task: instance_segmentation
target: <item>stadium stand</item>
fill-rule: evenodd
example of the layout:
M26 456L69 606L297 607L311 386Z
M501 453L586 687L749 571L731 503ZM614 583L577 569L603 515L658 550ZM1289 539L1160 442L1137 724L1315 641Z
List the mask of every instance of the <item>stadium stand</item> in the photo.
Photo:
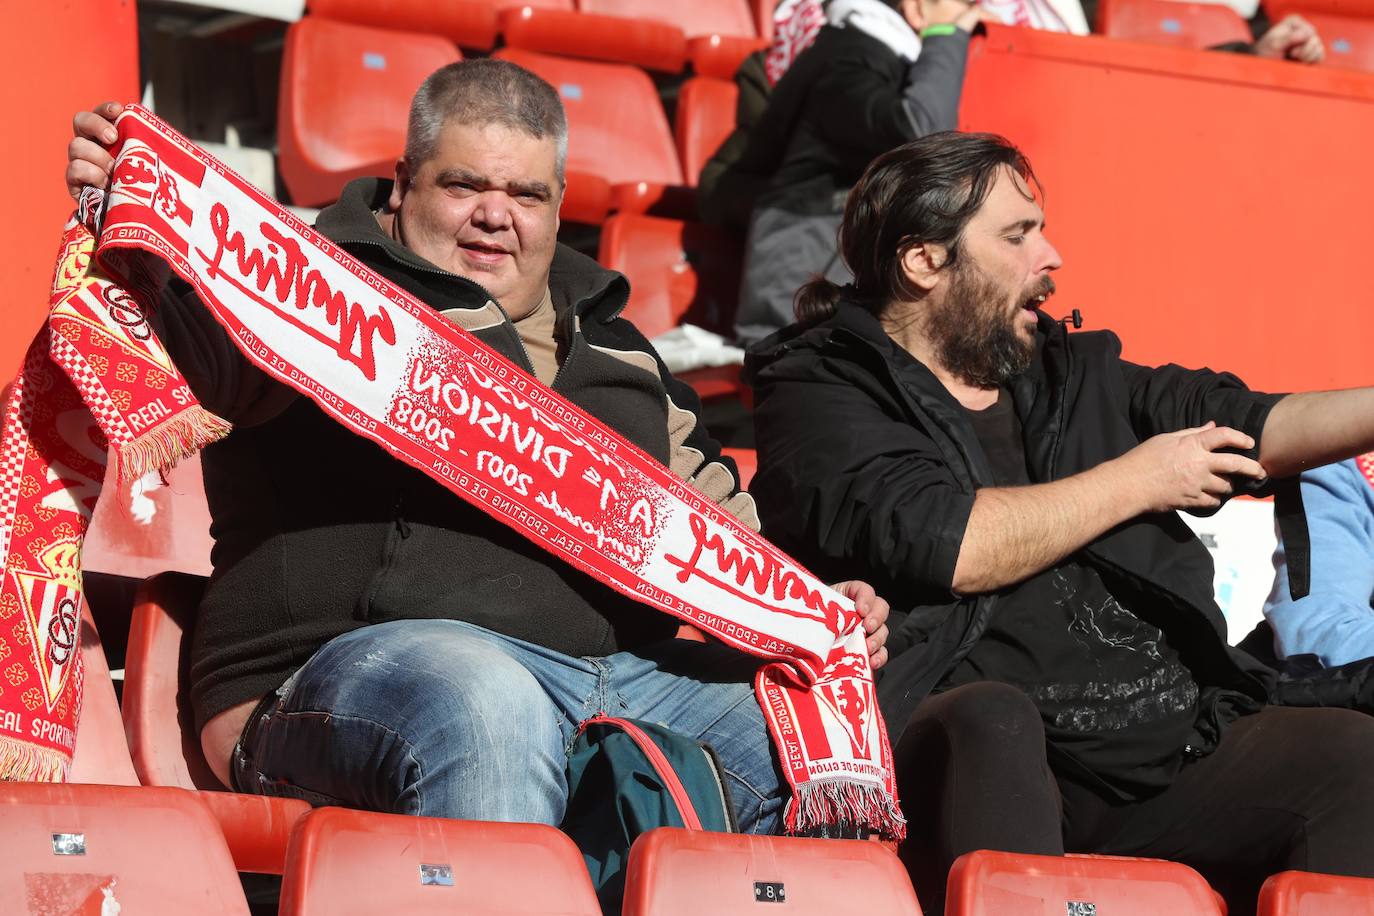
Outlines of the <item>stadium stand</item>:
M613 215L603 225L598 260L606 266L624 273L630 282L631 296L624 314L644 335L652 339L686 322L729 338L739 285L739 245L733 237L716 228L697 223L626 213ZM706 401L737 395L741 389L740 366L730 365L697 369L678 373Z
M410 31L446 38L463 47L486 50L494 46L498 34L497 17L503 6L514 5L488 0L447 0L437 3L426 0L311 0L309 7L310 16L382 29Z
M734 129L736 105L739 93L736 84L730 80L699 76L685 81L680 88L674 126L674 135L686 185L696 187L703 167Z
M404 144L405 125L411 97L426 77L436 69L461 58L451 41L434 35L373 29L309 16L288 28L282 65L278 123L281 173L294 204L315 207L334 201L345 182L361 176L390 177Z
M83 702L76 745L74 750L70 780L77 783L135 786L139 783L123 733L119 705L104 650L88 605L83 602L80 637L84 676Z
M1061 278L1061 301L1091 303L1090 322L1122 331L1133 359L1224 363L1264 389L1336 387L1368 381L1361 276L1340 231L1294 234L1289 260L1333 265L1322 276L1293 272L1304 301L1323 302L1322 319L1274 327L1208 304L1239 300L1263 319L1296 299L1288 277L1266 274L1219 286L1217 264L1244 263L1273 222L1256 219L1255 188L1264 187L1266 211L1341 230L1351 198L1287 176L1357 175L1373 137L1374 80L1362 74L1305 73L1281 64L1192 53L1190 49L1250 38L1242 19L1225 6L1164 0L1102 0L1101 31L1158 48L992 27L971 53L961 127L1006 132L1025 147L1051 189L1056 238L1077 254ZM279 109L280 168L293 201L327 204L350 177L391 174L413 89L435 67L460 58L456 45L512 59L553 81L568 107L572 137L564 219L601 225L600 260L631 277L630 317L650 336L690 322L727 329L740 267L730 240L694 223L641 215L674 186L694 186L702 165L734 125L734 68L771 36L772 0L580 0L375 0L312 0L308 17L286 31ZM41 905L98 913L107 894L129 913L242 913L247 911L233 870L286 874L282 913L427 912L430 905L479 907L492 900L505 912L598 912L580 857L561 834L544 827L447 822L329 809L310 812L305 802L224 793L201 755L179 685L200 579L173 573L152 578L140 589L130 630L122 710L93 620L83 616L86 699L72 780L151 787L0 785L9 868L0 873L0 912L28 912ZM853 910L859 883L865 912L920 912L900 864L878 844L659 832L644 837L632 854L626 913L736 913L785 894L787 912ZM1222 912L1202 878L1178 863L1098 857L1045 858L974 852L950 874L950 914L1071 912L1075 902L1115 913ZM1286 871L1265 884L1258 916L1374 913L1374 882ZM1270 17L1299 11L1322 31L1332 68L1374 70L1374 0L1302 0L1301 7L1273 6ZM184 569L184 526L205 526L202 495L197 512L171 516L174 534L157 548L124 520L96 525L87 549L88 568L115 568L137 554L144 562ZM693 73L681 86L671 136L658 89L639 67L665 74ZM1153 283L1122 284L1121 277L1146 275L1157 255L1135 256L1163 238L1183 256ZM53 832L85 833L85 856L55 856ZM1104 245L1100 232L1106 212L1134 214L1120 236ZM736 371L726 368L719 390L689 376L703 395L738 393ZM119 93L81 89L82 95L133 97L138 73L126 65ZM757 459L752 449L727 449L748 483ZM1276 136L1274 125L1304 124Z
M1270 877L1262 887L1255 916L1374 916L1374 880L1323 875L1297 871L1286 871Z
M742 488L747 490L757 468L757 453L754 449L734 448L724 448L723 453L735 461L738 469Z
M696 0L686 3L672 3L661 0L579 0L579 9L584 12L636 19L668 22L678 27L690 38L715 34L753 38L757 36L757 28L747 0Z
M1160 860L1098 856L1041 856L985 851L966 853L953 864L947 882L946 916L1040 916L1045 913L1110 913L1114 916L1157 916L1164 913L1225 916L1225 907L1205 880L1188 866Z
M7 864L0 872L0 912L36 914L139 914L143 916L246 916L249 912L231 857L213 817L194 794L180 789L119 786L0 782L0 854Z
M459 913L600 915L600 911L582 855L567 836L550 827L530 824L504 824L382 814L323 807L303 817L293 832L282 889L280 916L348 916L386 912L418 915Z
M538 74L557 88L566 108L569 126L568 183L570 193L587 196L574 188L583 175L592 175L611 187L611 208L641 212L662 198L666 189L683 185L682 174L668 123L653 83L643 71L626 65L576 60L507 47L494 56L507 59Z
M1224 4L1203 2L1193 3L1176 0L1102 0L1098 7L1097 31L1108 37L1192 49L1201 49L1230 42L1249 42L1253 39L1246 21L1230 7Z
M310 809L304 800L227 793L204 759L185 687L194 614L204 586L204 578L171 571L146 580L137 592L129 633L122 715L133 767L143 785L206 790L199 793L218 820L239 871L281 875L292 825Z
M768 40L713 35L689 39L688 44L688 55L694 73L700 76L731 80L737 69L746 57L769 46Z
M577 13L561 10L524 7L503 11L500 15L500 30L508 47L602 61L621 63L669 73L681 72L687 60L687 39L679 27L665 22L629 19L592 13Z
M859 911L868 916L920 916L921 911L904 867L889 849L875 842L713 833L662 827L642 835L632 845L627 870L624 916L695 916L705 912L722 916L770 912L770 907L799 916L820 916Z

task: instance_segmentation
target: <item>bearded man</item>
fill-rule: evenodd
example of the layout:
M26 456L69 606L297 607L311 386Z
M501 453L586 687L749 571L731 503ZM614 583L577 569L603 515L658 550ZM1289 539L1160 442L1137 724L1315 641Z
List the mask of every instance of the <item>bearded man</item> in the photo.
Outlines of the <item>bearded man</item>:
M864 575L894 608L879 699L896 740L899 781L912 836L903 851L927 911L939 912L945 872L957 855L979 848L1046 854L1074 851L1169 857L1199 868L1242 913L1266 875L1288 868L1374 876L1373 720L1352 711L1267 707L1267 669L1227 645L1224 620L1213 599L1211 558L1174 510L1213 510L1236 491L1262 492L1272 480L1374 448L1374 389L1283 396L1254 393L1229 373L1129 364L1111 332L1073 333L1041 311L1062 260L1046 237L1030 164L1007 140L987 135L947 133L924 138L876 159L848 199L840 247L855 280L843 289L818 278L798 293L799 322L751 353L760 466L752 488L768 535L821 575Z

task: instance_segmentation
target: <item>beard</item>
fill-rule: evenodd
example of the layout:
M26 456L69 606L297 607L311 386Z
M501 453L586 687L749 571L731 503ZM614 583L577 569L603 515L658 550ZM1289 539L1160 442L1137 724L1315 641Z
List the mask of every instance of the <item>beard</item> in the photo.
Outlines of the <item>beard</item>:
M1004 384L1028 369L1034 353L1034 341L1023 338L1017 329L1020 313L1007 314L1007 288L985 274L974 264L966 262L955 267L946 301L930 314L927 331L943 368L967 384L984 389ZM1054 292L1054 282L1047 276L1031 285L1018 301L1023 303L1035 296Z

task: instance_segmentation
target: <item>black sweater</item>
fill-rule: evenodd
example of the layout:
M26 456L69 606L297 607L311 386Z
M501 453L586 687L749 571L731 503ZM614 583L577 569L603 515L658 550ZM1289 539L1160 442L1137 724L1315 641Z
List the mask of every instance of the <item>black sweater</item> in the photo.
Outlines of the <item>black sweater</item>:
M562 562L328 417L316 405L253 369L192 294L166 299L154 325L203 406L236 423L235 433L203 451L205 487L212 518L214 571L199 612L192 649L192 699L199 727L216 713L274 690L328 640L360 626L404 618L460 619L575 656L605 654L673 634L675 622L629 600ZM700 405L690 388L674 380L638 331L619 315L630 293L625 278L560 245L554 259L549 283L565 354L553 388L690 481L709 468L714 498L739 493L735 469L696 421ZM317 228L370 268L438 310L481 317L475 336L533 374L515 328L479 285L431 265L385 236L372 214L387 198L391 182L366 179L349 183L340 201L320 214ZM736 494L729 507L752 520L752 503Z

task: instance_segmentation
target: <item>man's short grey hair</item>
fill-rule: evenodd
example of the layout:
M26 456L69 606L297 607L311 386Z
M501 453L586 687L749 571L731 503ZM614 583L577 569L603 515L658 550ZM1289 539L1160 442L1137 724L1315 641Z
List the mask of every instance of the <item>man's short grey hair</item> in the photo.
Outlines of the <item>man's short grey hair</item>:
M537 75L508 61L484 58L450 64L431 74L416 92L410 108L405 153L406 162L414 169L436 156L441 132L450 120L469 125L498 125L523 132L537 139L552 138L556 145L555 171L560 184L564 183L568 136L566 115L557 91Z

